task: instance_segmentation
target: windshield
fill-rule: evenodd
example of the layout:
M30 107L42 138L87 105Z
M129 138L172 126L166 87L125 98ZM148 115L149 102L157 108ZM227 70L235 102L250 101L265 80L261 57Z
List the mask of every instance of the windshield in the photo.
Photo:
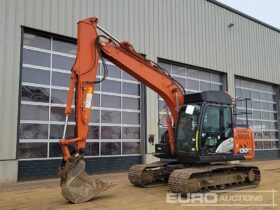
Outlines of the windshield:
M196 133L198 125L198 121L200 112L200 104L190 104L185 107L181 108L180 112L179 113L179 118L177 127L176 140L176 146L178 151L187 152L193 152L195 151Z

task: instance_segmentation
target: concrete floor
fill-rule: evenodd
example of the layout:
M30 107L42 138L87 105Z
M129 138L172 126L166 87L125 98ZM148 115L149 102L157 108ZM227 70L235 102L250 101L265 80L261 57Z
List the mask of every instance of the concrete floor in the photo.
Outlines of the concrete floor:
M183 206L178 203L166 204L166 198L168 190L168 186L163 186L151 188L138 188L130 184L125 173L116 173L112 174L98 175L97 177L104 179L102 180L112 181L117 185L108 191L103 193L94 199L86 203L80 204L71 204L63 198L60 192L59 181L58 179L16 183L2 186L0 190L0 210L9 209L162 209L205 209L209 210L219 208L207 204L207 206ZM272 204L273 198L271 191L274 190L279 191L274 193L275 204L274 208L271 206L256 207L234 206L236 204L241 205L248 204L248 202L235 202L230 204L229 206L234 209L242 209L246 210L257 209L280 209L280 160L273 160L275 161L255 162L251 162L250 164L258 165L260 167L262 175L262 180L259 186L249 190L256 190L259 192L250 193L250 195L262 196L262 202L252 202L256 205L267 203ZM219 194L219 199L231 196L241 195L243 193L247 195L246 189L239 192L240 193L231 192ZM229 201L224 199L217 204L227 204ZM218 209L223 209L227 207L221 207ZM199 204L197 201L195 204Z

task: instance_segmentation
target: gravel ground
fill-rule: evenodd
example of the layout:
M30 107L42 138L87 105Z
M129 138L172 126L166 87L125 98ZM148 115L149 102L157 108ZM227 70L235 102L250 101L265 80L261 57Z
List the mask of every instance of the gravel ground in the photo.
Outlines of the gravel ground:
M209 199L208 202L214 201L218 199L218 203L219 207L204 203L202 207L199 201L193 200L193 204L201 206L187 206L191 204L183 204L176 200L175 203L167 203L166 200L168 190L168 186L162 186L150 188L139 188L132 185L128 181L126 173L117 173L100 175L96 176L108 181L113 181L116 185L108 191L101 194L89 202L81 204L71 204L63 198L60 192L59 181L58 179L24 182L13 184L2 185L0 191L0 210L9 209L162 209L160 210L169 209L209 209L223 209L228 208L249 210L258 209L280 209L280 160L274 160L272 161L252 162L246 163L259 166L261 170L262 178L260 185L257 188L242 190L237 193L234 192L222 193L216 197L212 194L208 197L203 197ZM258 206L261 204L273 204L273 199L272 190L279 191L274 193L274 206ZM247 204L252 204L256 206L244 206ZM240 199L236 202L229 200ZM241 200L239 195L244 195ZM247 192L253 190L259 192ZM187 202L190 200L183 200Z

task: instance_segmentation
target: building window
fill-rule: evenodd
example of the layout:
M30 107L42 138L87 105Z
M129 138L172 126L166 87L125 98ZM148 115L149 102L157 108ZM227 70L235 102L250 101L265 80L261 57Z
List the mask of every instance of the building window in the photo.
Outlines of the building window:
M255 146L256 150L264 150L279 149L278 123L277 118L277 112L276 91L273 85L268 84L254 81L250 81L242 78L235 78L235 86L236 98L242 97L243 98L251 98L247 105L248 107L248 111L253 113L248 115L249 123L250 128L252 128L254 132L255 142ZM237 113L245 112L245 102L237 102ZM244 114L242 115L237 115L237 124L246 124L246 115Z
M54 159L63 157L58 141L62 136L64 121L64 108L67 100L70 71L75 59L76 49L75 41L62 39L61 37L41 34L25 31L23 38L23 42L21 74L22 75L20 113L19 148L19 160L34 159ZM140 155L140 83L123 71L108 61L108 76L105 81L95 87L95 94L93 99L93 103L86 149L86 152L89 157L104 156ZM74 111L70 117L67 135L69 137L74 136L74 128L75 120ZM97 78L102 79L102 65L100 65Z
M195 69L182 65L177 65L173 63L159 62L159 65L170 73L179 83L183 85L187 93L187 94L196 93L208 90L214 90L221 91L223 86L222 79L222 74L206 71ZM159 114L159 119L160 123L159 130L159 137L167 130L166 117L165 101L159 96L159 108L158 106Z

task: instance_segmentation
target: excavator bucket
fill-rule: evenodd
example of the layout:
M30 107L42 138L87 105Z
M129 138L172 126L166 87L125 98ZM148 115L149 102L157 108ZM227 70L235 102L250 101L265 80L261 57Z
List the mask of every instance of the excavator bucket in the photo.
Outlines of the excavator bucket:
M82 160L75 161L73 162L67 161L63 169L60 174L61 178L61 191L64 198L73 203L81 203L86 202L92 199L102 192L105 191L113 186L113 184L102 181L91 175L88 175L85 171L85 162L82 158Z

